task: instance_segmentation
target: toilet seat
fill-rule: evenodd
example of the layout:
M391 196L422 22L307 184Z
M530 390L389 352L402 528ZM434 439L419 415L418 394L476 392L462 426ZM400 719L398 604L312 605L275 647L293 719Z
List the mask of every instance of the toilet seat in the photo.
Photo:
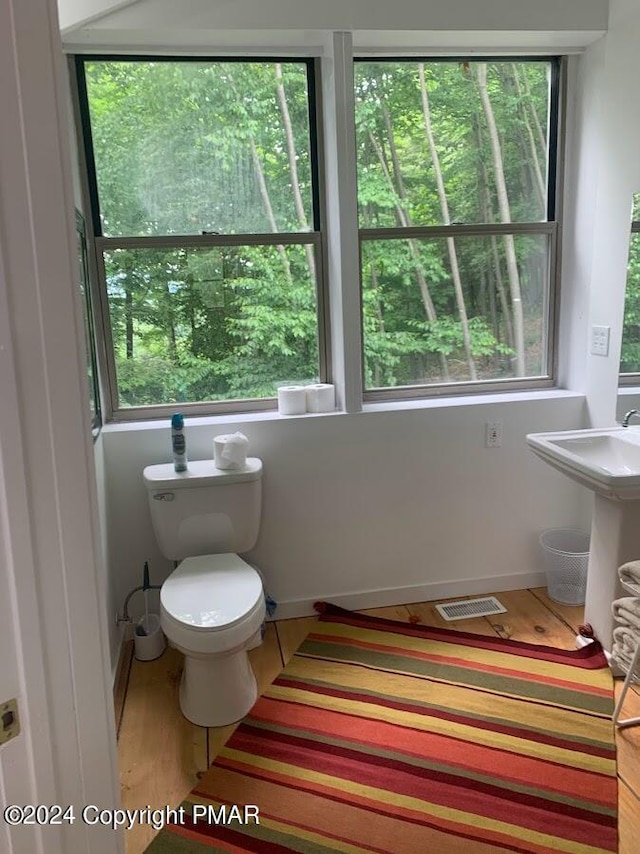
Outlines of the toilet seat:
M247 642L261 626L265 616L265 606L262 582L258 573L236 554L228 553L190 557L183 560L162 585L160 596L161 626L168 638L184 651L200 653L218 653L230 651Z
M161 589L161 602L165 609L173 618L197 631L214 631L229 628L247 615L255 606L263 593L262 583L258 573L236 554L226 553L185 558L166 580Z

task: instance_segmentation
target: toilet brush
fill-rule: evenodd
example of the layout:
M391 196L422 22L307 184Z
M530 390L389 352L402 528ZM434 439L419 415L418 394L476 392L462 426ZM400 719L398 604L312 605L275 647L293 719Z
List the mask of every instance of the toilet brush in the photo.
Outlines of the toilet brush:
M138 634L147 635L150 627L149 612L149 591L151 587L150 583L148 562L145 561L143 572L143 584L142 586L145 604L145 611L144 618L141 626L139 623L138 628L142 629L142 632L138 632Z

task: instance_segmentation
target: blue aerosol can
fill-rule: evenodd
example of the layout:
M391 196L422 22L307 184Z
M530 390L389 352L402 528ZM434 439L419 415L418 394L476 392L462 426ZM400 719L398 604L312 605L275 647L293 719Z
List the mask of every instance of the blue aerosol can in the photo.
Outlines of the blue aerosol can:
M174 466L175 472L183 472L187 470L187 462L186 439L184 432L184 419L182 413L176 413L172 415L171 424L172 448Z

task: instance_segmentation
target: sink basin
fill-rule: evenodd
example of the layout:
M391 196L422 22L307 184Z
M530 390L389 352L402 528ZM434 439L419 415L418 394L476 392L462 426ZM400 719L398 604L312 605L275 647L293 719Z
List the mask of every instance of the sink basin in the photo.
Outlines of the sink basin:
M617 500L640 500L640 428L634 426L627 428L617 427L605 429L591 429L550 433L537 433L526 435L527 442L532 451L546 462L581 484L606 497Z

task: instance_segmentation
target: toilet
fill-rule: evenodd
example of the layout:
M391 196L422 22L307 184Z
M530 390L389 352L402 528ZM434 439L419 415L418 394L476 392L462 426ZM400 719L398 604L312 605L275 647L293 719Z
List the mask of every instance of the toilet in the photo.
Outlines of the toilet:
M186 472L175 472L172 464L147 466L143 473L156 540L163 556L179 563L160 588L160 620L162 629L171 644L185 655L185 660L180 690L180 708L187 719L200 726L220 726L236 722L246 714L257 698L257 685L246 651L260 644L266 610L261 576L238 555L255 546L260 526L262 463L258 458L248 458L242 469L218 470L212 460L190 461Z

